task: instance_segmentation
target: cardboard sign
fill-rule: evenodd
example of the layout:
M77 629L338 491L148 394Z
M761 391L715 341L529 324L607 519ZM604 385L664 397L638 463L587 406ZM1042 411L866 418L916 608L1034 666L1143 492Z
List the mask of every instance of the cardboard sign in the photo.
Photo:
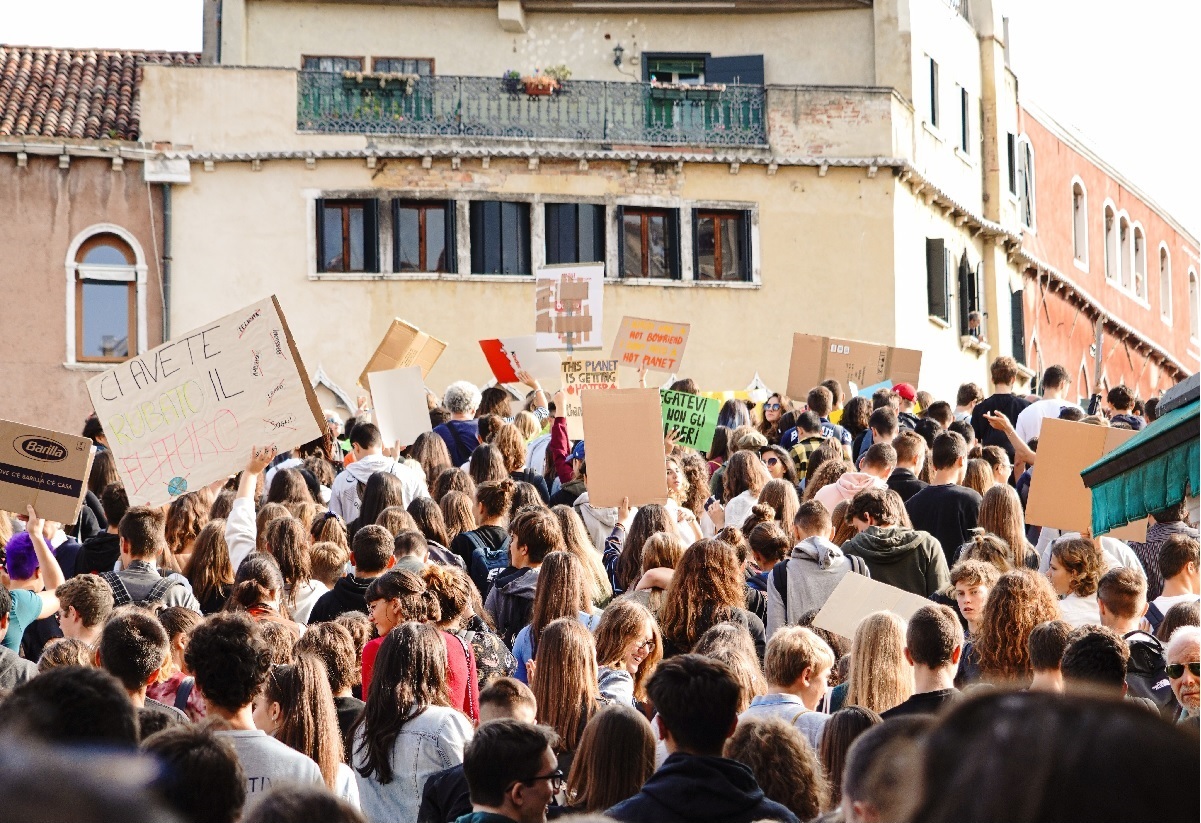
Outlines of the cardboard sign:
M520 383L517 372L524 370L540 380L558 378L560 371L560 356L552 352L538 352L536 346L536 339L534 335L506 338L478 341L493 374L499 383Z
M412 445L418 435L432 430L425 390L420 367L413 366L369 374L376 423L380 430L384 444L389 447L398 442L403 446Z
M890 611L908 621L917 610L933 603L926 598L855 573L849 573L844 575L814 619L814 625L851 640L860 622L869 615L882 611Z
M712 445L721 404L715 399L698 395L667 390L662 390L661 395L662 415L665 434L674 429L677 433L676 443L693 449L702 453L707 453Z
M561 373L565 404L564 416L566 420L568 438L574 440L585 439L585 434L581 396L587 391L594 389L613 390L618 388L617 360L566 360L561 363Z
M626 496L632 506L667 502L667 490L659 390L654 387L605 391L587 391L582 394L584 419L587 427L587 472L590 503L596 507L617 507Z
M810 390L824 380L833 379L840 381L844 388L852 381L860 386L869 386L888 380L918 385L922 353L918 351L856 341L796 333L793 338L787 393L790 397L805 398Z
M656 371L675 373L679 371L690 328L689 324L644 319L627 316L623 318L614 342L612 357L620 361L621 365L636 369L642 367Z
M421 367L423 380L427 377L433 366L445 350L447 344L421 331L416 327L396 317L392 323L361 374L359 380L359 385L369 389L368 374L415 365Z
M1092 495L1080 476L1081 471L1135 435L1135 431L1049 418L1044 420L1040 432L1036 465L1033 470L1025 520L1030 524L1085 534L1090 533L1092 522ZM1146 538L1146 519L1128 524L1106 533L1113 538L1143 542Z
M33 505L40 518L70 525L76 521L86 490L86 484L93 458L91 439L26 425L18 422L0 420L0 510L25 515L27 505Z
M87 387L132 505L163 505L179 495L232 475L246 465L252 446L273 444L281 452L321 437L325 428L320 408L279 305L273 295L135 357L89 380Z
M535 318L536 348L540 351L566 351L602 349L602 312L604 263L589 263L576 265L540 267L537 271L535 285Z

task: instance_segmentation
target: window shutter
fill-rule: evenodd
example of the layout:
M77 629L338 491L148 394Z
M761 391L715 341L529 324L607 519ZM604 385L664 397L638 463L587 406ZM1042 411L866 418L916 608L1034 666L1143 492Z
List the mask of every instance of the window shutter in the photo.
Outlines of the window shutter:
M971 294L971 309L975 311L979 311L983 313L984 309L982 277L982 263L978 263L974 270L971 280L972 291Z
M1008 188L1009 192L1013 194L1017 194L1016 157L1016 141L1014 133L1007 133L1007 166Z
M380 241L378 211L379 200L375 199L364 200L363 246L364 254L364 271L370 273L376 273L380 272L379 257L379 247Z
M945 241L940 238L927 238L926 245L928 301L928 311L931 316L940 318L945 321L949 321L947 277L945 247Z
M1011 294L1012 349L1014 357L1020 365L1027 365L1025 338L1024 309L1024 291L1018 290Z
M445 216L444 220L445 240L446 269L448 273L457 273L457 213L455 200L445 201Z
M617 247L618 269L616 276L622 278L625 274L625 261L624 206L618 205L615 210L617 225Z
M699 211L695 209L690 210L692 230L692 252L693 280L700 280L698 268L699 264ZM718 271L716 276L720 277L720 271ZM673 277L678 276L674 271Z
M968 316L971 310L974 290L973 283L974 275L968 263L966 253L961 257L958 269L958 299L960 326L960 335L967 335L969 324Z
M394 198L390 201L390 212L392 227L392 272L399 272L401 268L400 257L400 233L399 229L400 221L400 203L398 199Z
M668 213L668 217L666 221L667 233L667 239L670 273L672 279L682 279L682 267L680 241L680 210L671 208Z
M603 262L605 258L605 207L601 205L580 205L579 210L579 246L580 262Z
M726 57L705 57L705 82L746 85L765 85L764 60L763 54Z
M751 264L752 259L751 246L751 211L741 212L740 223L742 244L740 265L742 266L742 281L751 282L753 276Z
M561 245L560 226L562 214L564 207L558 204L545 204L544 209L545 231L545 256L547 264L553 264L563 262Z
M315 219L316 243L316 271L321 272L327 271L325 263L327 259L325 246L324 227L324 214L326 201L323 197L316 200Z

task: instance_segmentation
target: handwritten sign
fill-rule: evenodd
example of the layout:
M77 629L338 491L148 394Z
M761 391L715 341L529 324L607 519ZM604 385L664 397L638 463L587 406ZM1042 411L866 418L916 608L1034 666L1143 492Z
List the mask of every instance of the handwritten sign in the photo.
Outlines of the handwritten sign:
M280 307L274 295L126 361L88 381L87 387L132 505L157 505L232 474L243 467L254 445L274 444L281 452L322 436L321 412Z
M91 439L30 426L17 422L0 420L0 510L24 514L28 505L33 505L40 517L70 525L76 521L86 490L86 484L93 458Z
M424 383L422 379L420 367L413 366L373 373L369 377L376 420L384 443L389 446L398 442L403 446L411 445L419 435L432 430Z
M434 364L446 349L446 343L433 337L399 318L395 318L392 322L359 378L360 385L370 389L368 374L374 372L380 372L395 368L402 368L416 365L421 367L423 380L427 377Z
M665 390L661 390L662 415L665 434L674 429L677 433L676 443L704 453L710 449L714 437L721 404L715 399L694 394Z
M625 316L622 321L613 346L612 357L620 361L621 365L637 369L641 367L656 371L675 373L679 371L690 328L689 324L644 319Z
M535 287L535 322L536 346L538 351L565 351L602 349L602 312L604 263L590 263L577 265L540 267L537 272Z
M565 405L564 413L569 439L576 440L585 438L581 395L588 390L599 389L609 390L618 388L617 369L617 360L567 360L562 362L561 367Z

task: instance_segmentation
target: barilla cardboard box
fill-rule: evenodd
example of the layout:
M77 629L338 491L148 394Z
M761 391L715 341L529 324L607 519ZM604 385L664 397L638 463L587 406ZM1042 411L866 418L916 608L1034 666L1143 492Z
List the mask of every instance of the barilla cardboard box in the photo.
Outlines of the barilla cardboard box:
M88 438L48 430L12 421L0 420L0 510L26 515L26 505L33 505L39 516L47 520L70 524L76 521L86 490L86 484L93 458L92 441Z

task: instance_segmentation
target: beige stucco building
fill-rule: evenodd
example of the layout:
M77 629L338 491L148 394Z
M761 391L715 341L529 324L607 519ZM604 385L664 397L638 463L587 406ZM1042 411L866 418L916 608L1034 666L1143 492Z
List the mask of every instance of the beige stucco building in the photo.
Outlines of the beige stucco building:
M455 378L489 379L478 339L533 333L533 270L546 262L606 261L604 336L611 341L624 314L693 323L683 371L708 389L743 388L757 370L770 387L784 387L792 332L802 331L922 349L922 386L945 398L968 378L986 385L988 359L1013 352L1022 359L1020 246L1026 174L1018 132L1017 82L1006 61L1004 20L988 1L930 0L738 0L718 10L711 3L537 0L301 2L286 0L206 0L204 66L146 66L141 87L142 132L183 175L173 189L171 329L188 329L273 292L279 296L307 366L345 398L392 316L401 317L451 344L428 380L436 391ZM532 96L521 77L567 65L572 74L554 94ZM983 312L986 343L966 333L969 311Z

